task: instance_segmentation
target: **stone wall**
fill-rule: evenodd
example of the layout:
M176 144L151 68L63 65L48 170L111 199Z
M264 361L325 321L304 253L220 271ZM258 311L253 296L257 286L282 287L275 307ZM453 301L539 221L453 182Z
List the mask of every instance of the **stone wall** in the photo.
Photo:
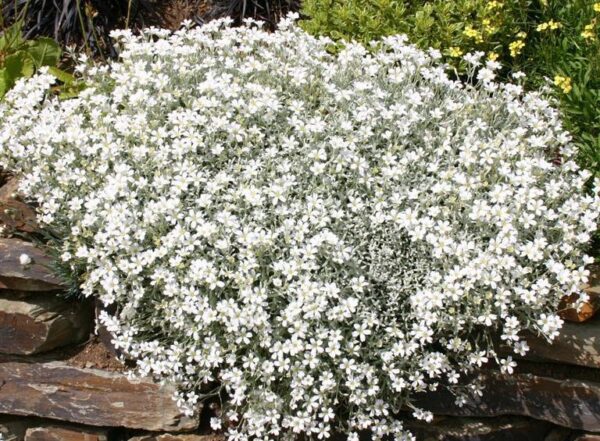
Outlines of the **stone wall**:
M19 200L14 181L9 180L0 190L0 223L13 233L14 238L0 240L0 434L9 441L217 441L223 438L207 429L206 416L185 417L171 399L173 387L159 385L148 379L128 379L125 367L111 350L110 339L101 328L97 336L94 321L96 304L88 300L75 300L64 297L62 282L49 271L50 260L34 245L18 238L20 233L34 233L37 229L33 211ZM452 396L443 392L424 394L417 400L436 414L433 425L412 421L408 423L420 441L600 441L600 316L584 323L568 323L553 347L535 337L528 338L532 352L513 376L503 376L493 371L485 372L484 380L487 390L483 397L473 396L463 408L455 407ZM600 284L596 280L587 290L594 295L600 293ZM32 263L23 266L19 260L22 253L31 256ZM583 319L573 313L573 320Z

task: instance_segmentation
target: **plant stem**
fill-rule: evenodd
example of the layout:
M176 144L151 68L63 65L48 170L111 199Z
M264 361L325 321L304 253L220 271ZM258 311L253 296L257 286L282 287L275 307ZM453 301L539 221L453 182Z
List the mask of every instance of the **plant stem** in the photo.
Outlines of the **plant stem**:
M88 42L88 38L86 34L84 21L82 16L80 4L80 0L76 0L76 5L78 18L80 23L82 36L84 41L84 45L86 48L87 53L91 56L91 49Z
M125 28L129 28L130 17L131 11L132 1L134 0L128 0L127 15L126 17Z

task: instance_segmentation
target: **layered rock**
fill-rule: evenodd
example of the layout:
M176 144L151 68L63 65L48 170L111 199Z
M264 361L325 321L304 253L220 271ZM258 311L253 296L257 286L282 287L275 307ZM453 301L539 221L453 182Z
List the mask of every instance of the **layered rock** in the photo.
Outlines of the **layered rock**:
M584 434L575 438L573 441L600 441L600 434Z
M222 435L208 435L186 434L156 434L150 435L137 436L129 439L129 441L225 441L225 437Z
M565 323L559 334L552 343L548 343L545 339L539 337L531 336L526 338L531 350L526 357L531 360L571 364L600 369L600 316L590 321L583 324Z
M199 419L185 416L172 399L174 389L169 386L160 386L147 379L131 380L121 373L71 367L62 362L30 363L8 361L0 364L0 413L15 415L30 415L95 426L136 428L152 431L187 431L195 429Z
M0 238L0 289L5 289L23 291L46 291L59 290L64 288L63 282L52 272L52 260L47 256L38 248L32 244L15 238ZM25 254L31 258L32 263L27 265L20 264L20 256Z
M410 423L406 426L413 432L419 441L509 441L513 440L544 441L550 429L550 425L544 422L518 417L501 417L499 418L478 419L458 418L446 418L433 423L415 422Z
M600 432L600 383L576 380L560 380L528 374L503 375L495 372L488 372L482 375L485 391L482 397L472 394L463 407L457 407L453 394L443 389L433 393L421 394L417 399L417 404L435 414L471 417L495 417L505 415L519 415L549 422L560 426L594 432Z
M39 427L31 428L27 430L23 441L108 441L108 431L104 429L95 429L71 427L56 425L51 425Z
M55 295L35 296L22 299L0 298L0 353L27 355L48 351L59 347L81 342L89 335L91 322L91 310L88 302L68 301Z

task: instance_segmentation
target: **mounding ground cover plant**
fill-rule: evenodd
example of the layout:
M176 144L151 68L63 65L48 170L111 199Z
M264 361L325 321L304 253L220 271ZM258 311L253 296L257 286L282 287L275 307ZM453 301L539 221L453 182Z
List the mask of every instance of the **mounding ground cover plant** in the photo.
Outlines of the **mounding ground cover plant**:
M76 98L62 101L46 93L54 78L44 72L17 83L0 104L0 164L21 175L22 190L39 205L39 219L60 241L52 242L64 266L78 279L83 293L117 309L101 316L120 349L137 362L137 373L180 384L177 403L190 414L207 398L223 398L222 411L212 419L213 428L225 430L231 440L317 438L340 432L357 441L360 430L371 430L377 440L388 434L399 440L413 439L396 414L409 408L415 417L430 420L431 414L410 402L416 392L443 387L451 387L460 403L468 386L460 381L488 360L510 374L516 363L495 353L490 339L496 334L520 355L529 349L519 334L526 329L553 339L562 323L554 312L561 296L577 291L587 277L585 247L597 225L600 197L582 189L591 176L573 161L577 152L552 106L539 93L524 93L521 85L493 81L498 64L472 54L464 57L473 72L464 84L450 79L437 51L421 51L398 36L384 38L371 52L359 44L348 44L334 55L326 50L331 41L308 36L289 16L274 33L265 32L253 21L232 29L226 19L173 33L149 28L141 36L119 31L120 59L105 66L81 62L78 69L87 86Z

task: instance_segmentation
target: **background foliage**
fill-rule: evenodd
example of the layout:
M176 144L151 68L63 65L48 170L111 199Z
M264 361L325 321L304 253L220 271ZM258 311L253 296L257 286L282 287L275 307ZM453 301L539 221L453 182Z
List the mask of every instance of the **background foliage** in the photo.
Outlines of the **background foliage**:
M1 3L3 22L8 23L23 21L24 38L34 38L42 36L52 38L63 46L75 45L94 55L116 55L109 34L112 29L124 27L128 27L140 19L143 12L147 14L152 10L149 0L7 0Z
M7 28L0 37L0 99L12 87L19 78L32 76L36 70L43 66L56 66L60 58L61 52L60 48L54 40L47 38L39 38L35 40L25 40L22 35L21 22L18 22Z
M289 11L299 9L300 0L96 0L0 0L0 31L6 25L22 20L26 38L47 37L54 39L63 46L73 45L91 55L107 58L117 56L109 35L111 30L125 28L139 29L150 26L174 29L178 28L183 20L190 20L198 24L220 17L229 16L233 18L236 24L241 24L243 19L249 17L265 21L272 30L278 21Z
M473 51L483 51L491 59L496 59L505 66L504 76L520 69L528 74L527 87L534 89L551 82L555 96L559 101L566 127L574 134L580 149L580 159L583 165L600 176L600 59L599 29L600 4L589 0L432 0L428 1L404 0L303 0L304 29L314 34L329 36L335 40L352 39L365 43L382 36L403 33L407 34L410 40L422 47L433 47L439 49L450 63L462 71L464 67L460 55Z

